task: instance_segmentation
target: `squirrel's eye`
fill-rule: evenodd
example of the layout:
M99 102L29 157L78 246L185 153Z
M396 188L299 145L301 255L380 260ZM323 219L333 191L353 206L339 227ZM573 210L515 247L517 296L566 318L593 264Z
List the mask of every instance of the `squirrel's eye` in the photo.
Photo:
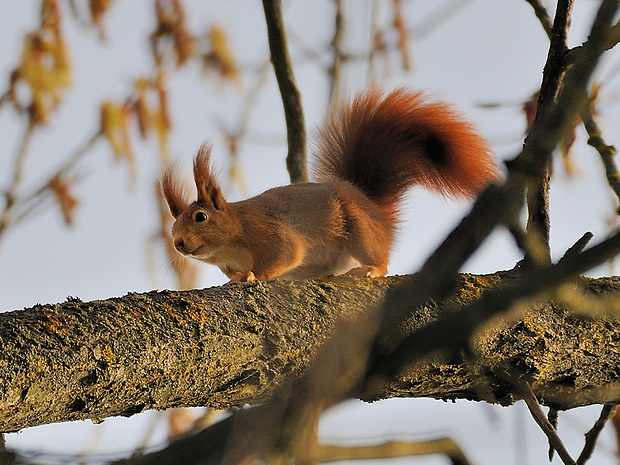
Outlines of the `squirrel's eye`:
M207 214L201 211L200 211L196 213L194 218L195 220L195 222L200 223L206 221L207 221L208 218Z

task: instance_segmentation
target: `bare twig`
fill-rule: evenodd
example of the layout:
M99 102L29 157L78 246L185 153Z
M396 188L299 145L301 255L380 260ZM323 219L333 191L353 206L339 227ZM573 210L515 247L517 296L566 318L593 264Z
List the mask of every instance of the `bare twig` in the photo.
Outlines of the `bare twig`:
M342 50L344 34L344 4L343 0L335 0L336 6L336 14L334 24L334 33L331 42L332 55L333 55L332 63L328 71L331 83L330 84L330 91L329 100L331 105L336 105L340 102L340 97L339 93L343 60L344 55Z
M376 80L378 51L377 44L377 38L380 33L380 29L378 21L379 16L378 11L379 0L371 0L370 9L370 25L371 45L367 56L368 64L368 81L372 84Z
M416 442L398 442L392 441L377 445L344 447L340 446L324 445L319 446L319 462L324 463L348 460L369 460L435 454L443 454L449 457L454 465L467 465L470 463L456 442L449 438L441 438L432 440Z
M558 418L558 409L551 407L548 412L547 418L554 430L557 430ZM554 457L555 449L549 440L548 460L549 459L550 463Z
M18 190L22 180L23 172L28 152L28 148L36 127L34 123L29 122L25 130L21 140L20 145L15 156L12 178L9 186L4 193L5 201L5 205L0 217L0 243L6 229L13 223L12 215L12 211L18 199Z
M533 418L547 437L549 441L550 447L553 447L565 465L576 465L576 462L572 458L566 449L562 441L558 435L555 429L548 420L541 408L539 403L529 384L527 383L522 383L523 394L523 398Z
M291 182L301 182L308 180L306 145L306 134L300 93L296 86L287 46L286 37L281 8L281 0L263 0L263 5L266 21L272 62L282 98L287 129L288 151L286 162Z
M420 39L424 37L452 18L457 14L471 2L471 0L451 0L453 1L443 3L421 21L419 25L414 29L413 34L416 39Z
M80 146L76 148L60 166L52 173L47 178L48 180L63 175L74 166L81 159L82 159L98 140L102 136L101 132L97 131ZM40 187L32 190L32 193L24 196L24 202L30 202L40 195L48 189L49 182L48 181L41 183Z
M10 102L11 101L10 96L10 91L7 91L0 95L0 107L1 109L3 105Z
M620 21L610 28L605 44L605 50L609 50L616 46L620 41ZM569 50L567 55L567 59L571 62L576 59L577 55L582 51L583 46L576 46Z
M604 166L607 179L610 187L620 200L620 175L614 157L618 151L614 146L606 144L599 126L594 119L591 109L584 110L582 118L584 125L589 137L588 144L598 151ZM617 213L620 214L620 207Z
M546 9L539 0L526 0L533 8L537 17L539 20L550 40L552 37L553 21L549 15Z
M11 208L9 224L12 226L26 219L44 205L43 201L52 195L52 180L57 179L65 175L92 147L101 135L98 131L86 141L82 146L78 147L56 171L48 175L39 183L37 187L30 189L30 193L25 193L18 198L15 198Z
M576 462L577 465L584 465L590 458L593 452L600 433L612 414L615 410L616 406L612 404L608 404L603 406L599 417L593 426L585 435L585 444L581 453Z
M607 49L610 49L614 47L619 43L620 43L620 22L618 22L611 28L608 40L606 45Z
M593 233L589 232L584 233L582 237L574 244L568 249L560 260L561 261L565 259L566 257L575 256L582 252L593 237Z
M409 49L410 33L404 18L401 0L393 0L393 4L394 14L392 27L393 27L398 37L398 49L402 64L402 69L408 71L410 68L410 54ZM466 2L460 2L461 4Z
M250 119L261 94L260 91L267 80L270 63L267 58L258 68L256 74L256 79L246 93L239 115L236 119L236 123L235 127L231 129L227 127L221 122L216 122L221 128L225 136L231 158L229 172L229 176L232 181L236 183L243 193L247 195L247 190L238 160L238 148L240 139L244 138L246 140L253 138L248 130ZM266 136L263 140L255 136L252 142L259 143L273 143Z

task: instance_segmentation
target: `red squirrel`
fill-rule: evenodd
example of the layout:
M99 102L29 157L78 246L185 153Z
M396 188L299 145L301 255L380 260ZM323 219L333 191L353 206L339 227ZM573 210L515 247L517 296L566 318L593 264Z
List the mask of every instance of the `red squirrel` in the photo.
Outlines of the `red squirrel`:
M232 203L226 202L210 163L211 146L203 145L195 158L193 168L198 200L188 201L174 169L169 168L164 172L161 187L175 221L172 230L173 245L182 254L218 266L231 281L267 280L278 277L296 279L346 273L358 276L378 277L385 276L399 218L399 203L409 187L418 185L452 197L473 197L487 185L499 179L499 168L488 144L462 116L448 104L429 102L424 94L401 88L387 93L375 89L359 95L348 105L329 113L319 133L318 150L315 159L315 181L272 188L252 198Z

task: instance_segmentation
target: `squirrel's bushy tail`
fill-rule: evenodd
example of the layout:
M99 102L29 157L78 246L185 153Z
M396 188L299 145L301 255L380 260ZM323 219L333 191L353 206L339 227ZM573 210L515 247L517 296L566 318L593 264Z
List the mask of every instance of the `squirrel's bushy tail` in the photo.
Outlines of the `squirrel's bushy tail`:
M336 178L348 181L360 189L376 203L386 214L396 220L399 202L407 190L414 185L419 185L445 195L460 197L470 197L476 195L489 183L499 179L499 170L488 143L476 131L472 124L466 121L460 113L445 103L429 102L423 93L413 92L401 88L386 94L376 89L359 95L347 106L329 114L319 134L319 143L315 166L315 175L319 181Z

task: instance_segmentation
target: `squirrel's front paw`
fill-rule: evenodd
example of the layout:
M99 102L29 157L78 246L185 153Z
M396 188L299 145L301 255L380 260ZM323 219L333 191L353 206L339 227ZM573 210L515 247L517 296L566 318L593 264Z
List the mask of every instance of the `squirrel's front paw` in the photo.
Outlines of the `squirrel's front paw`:
M373 278L382 277L387 273L381 271L378 267L369 265L357 267L351 269L344 274L348 276L365 277Z
M257 279L252 271L248 271L247 273L239 272L237 272L230 277L230 282L250 282L257 281Z

